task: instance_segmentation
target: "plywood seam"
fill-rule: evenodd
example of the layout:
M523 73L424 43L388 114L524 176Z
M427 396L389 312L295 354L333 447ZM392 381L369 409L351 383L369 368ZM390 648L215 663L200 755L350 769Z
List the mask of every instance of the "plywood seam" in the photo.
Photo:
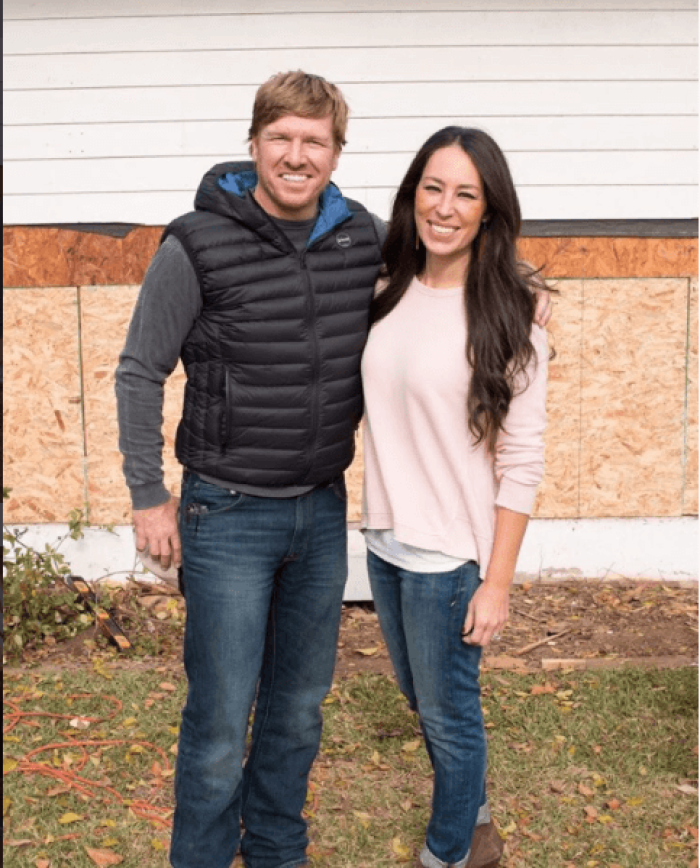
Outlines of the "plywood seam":
M582 512L582 497L581 488L583 445L583 375L584 353L584 321L586 290L586 279L581 279L581 288L580 325L578 379L578 436L577 497L577 512L576 517L580 519Z
M682 434L683 441L681 455L681 487L680 508L681 516L685 514L687 481L688 445L689 378L689 372L691 349L691 281L689 277L687 281L686 328L685 365L685 379Z
M90 519L90 507L88 479L88 462L87 445L85 399L82 328L82 310L81 287L76 285L77 315L77 340L80 398L80 410L82 445L82 465L83 487L83 497L85 514L84 518L88 523Z

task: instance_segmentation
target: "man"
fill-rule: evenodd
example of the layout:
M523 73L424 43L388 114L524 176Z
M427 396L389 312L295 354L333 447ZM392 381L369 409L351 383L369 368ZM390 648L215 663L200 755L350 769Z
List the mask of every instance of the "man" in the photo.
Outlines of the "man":
M348 108L338 88L317 76L294 72L275 76L257 90L249 139L252 162L220 164L203 177L192 212L171 222L144 280L117 373L120 438L126 479L131 491L137 548L160 561L162 567L179 566L187 610L184 652L189 691L182 716L175 787L176 807L170 857L173 868L228 868L239 847L247 868L288 868L306 863L306 825L302 817L310 768L320 744L321 703L331 684L347 564L346 497L342 474L353 456L354 433L362 411L359 364L368 326L368 310L379 268L384 224L329 183L345 142ZM178 526L178 502L162 485L162 385L181 356L188 376L175 453L185 468ZM244 766L248 715L255 701L251 749Z
M306 825L302 817L308 774L320 742L320 705L331 684L347 563L346 497L342 474L352 459L354 433L362 411L359 362L368 327L368 310L379 268L382 224L357 203L344 199L330 180L346 138L347 106L338 89L318 77L298 72L274 76L257 93L250 132L251 162L216 165L202 180L193 211L170 224L144 281L117 373L121 449L133 503L137 546L167 565L182 562L181 576L187 607L185 659L189 688L180 731L171 858L174 868L228 868L239 847L248 868L288 868L306 863ZM180 527L176 522L177 502L163 486L161 466L162 384L182 356L187 375L184 409L175 445L184 470ZM255 700L251 751L243 768L248 716Z

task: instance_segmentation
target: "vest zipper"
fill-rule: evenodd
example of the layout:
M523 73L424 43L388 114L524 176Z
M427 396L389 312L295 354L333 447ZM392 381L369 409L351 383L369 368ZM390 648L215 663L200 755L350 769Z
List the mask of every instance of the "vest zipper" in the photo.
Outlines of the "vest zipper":
M312 372L312 401L310 427L311 435L309 439L308 454L304 475L306 477L313 467L316 449L320 419L320 344L317 331L316 304L313 289L306 266L306 256L310 248L306 247L299 256L301 268L307 291L307 302L310 313L310 323L313 345ZM329 229L322 235L314 239L312 246L316 246L323 239L339 228L347 220L343 220Z
M312 368L312 398L310 420L310 433L307 461L304 476L308 474L312 468L318 434L320 397L319 392L320 370L320 349L316 323L316 305L313 289L306 266L306 249L300 255L300 263L307 292L307 305L309 312L309 322L313 345Z

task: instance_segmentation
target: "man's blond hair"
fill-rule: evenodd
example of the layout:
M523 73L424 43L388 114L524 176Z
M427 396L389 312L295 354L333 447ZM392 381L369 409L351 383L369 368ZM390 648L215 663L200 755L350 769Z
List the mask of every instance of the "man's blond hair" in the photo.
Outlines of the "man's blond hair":
M252 121L249 131L249 141L259 135L262 129L285 115L295 115L308 118L323 118L331 115L334 144L339 151L345 144L349 108L339 88L319 76L297 71L276 74L259 87L255 98Z

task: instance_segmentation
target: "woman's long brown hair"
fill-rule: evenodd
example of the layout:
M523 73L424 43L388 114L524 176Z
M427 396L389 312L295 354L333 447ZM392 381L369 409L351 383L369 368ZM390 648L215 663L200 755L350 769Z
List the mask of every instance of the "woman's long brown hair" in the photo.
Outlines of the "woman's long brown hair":
M413 278L424 271L426 260L425 246L417 238L414 214L415 195L426 165L433 153L442 148L457 145L470 157L481 177L486 201L485 220L473 242L464 286L467 327L466 355L472 374L467 401L468 425L478 444L483 441L494 452L499 431L504 430L505 419L516 388L535 353L530 337L535 305L532 289L541 283L534 270L526 268L517 258L516 245L521 223L520 205L505 157L493 139L482 130L449 126L432 135L419 150L398 189L383 250L384 267L380 276L387 284L376 296L371 308L371 320L374 324L390 313L404 295Z

